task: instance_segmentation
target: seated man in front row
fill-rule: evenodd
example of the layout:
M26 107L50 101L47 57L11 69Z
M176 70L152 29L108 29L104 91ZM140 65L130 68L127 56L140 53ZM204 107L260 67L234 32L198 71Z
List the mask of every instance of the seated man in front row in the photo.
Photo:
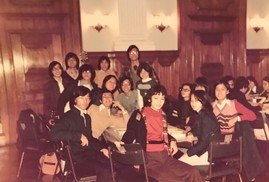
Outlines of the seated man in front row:
M93 137L98 138L102 135L102 134L108 127L113 126L121 128L126 128L129 119L129 115L127 111L125 109L118 101L114 101L112 92L108 90L104 89L103 89L101 94L100 97L101 105L97 106L98 105L91 105L87 112L90 116L92 121L92 133ZM117 113L113 113L114 110Z
M54 141L58 141L60 140L69 142L73 156L73 160L78 164L85 167L90 170L95 172L97 176L97 181L100 182L100 181L107 182L112 181L112 177L110 169L109 161L108 156L108 150L102 146L102 144L97 139L92 136L91 123L91 119L86 110L89 105L90 101L90 92L88 88L82 86L78 86L72 93L72 97L70 102L72 107L71 110L64 114L60 121L55 124L51 131L51 139Z

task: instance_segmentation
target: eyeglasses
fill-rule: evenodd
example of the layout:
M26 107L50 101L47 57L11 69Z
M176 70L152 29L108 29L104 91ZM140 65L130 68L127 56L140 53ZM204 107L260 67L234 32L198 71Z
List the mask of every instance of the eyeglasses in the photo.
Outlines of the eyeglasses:
M186 89L180 89L180 91L189 92L192 90Z
M88 70L84 71L82 72L84 73L92 73Z
M130 54L133 55L137 55L138 53L138 51L131 51Z

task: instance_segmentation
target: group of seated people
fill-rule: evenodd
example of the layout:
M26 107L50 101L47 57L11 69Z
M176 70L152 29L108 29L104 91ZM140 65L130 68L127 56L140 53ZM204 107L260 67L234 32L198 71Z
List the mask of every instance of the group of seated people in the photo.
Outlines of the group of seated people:
M257 149L250 123L255 122L260 111L269 100L269 76L263 78L263 90L258 86L256 80L252 77L239 77L235 79L229 76L224 77L216 83L212 89L205 78L201 77L195 80L195 83L184 83L179 88L179 97L177 101L171 102L166 106L168 101L166 88L161 85L156 74L150 65L139 61L140 53L137 46L131 45L126 52L131 65L125 69L122 75L118 78L114 72L110 70L110 60L105 55L99 59L98 70L94 70L90 64L84 64L79 67L79 58L73 53L68 53L65 58L66 68L65 72L59 62L54 61L49 64L49 74L52 78L44 87L44 114L49 123L53 124L50 134L52 141L69 141L73 155L75 161L84 165L95 171L98 181L112 181L108 156L107 144L102 137L103 132L110 126L127 128L121 140L114 142L116 146L126 143L139 142L146 153L148 175L158 181L203 181L199 171L195 166L201 166L208 165L208 154L207 150L210 142L210 136L214 134L231 134L228 140L232 140L234 133L239 132L243 139L243 166L248 179L252 180L263 171L265 167ZM176 140L167 133L167 123L186 130L186 140L193 144L186 150L178 148ZM125 167L118 165L118 171Z

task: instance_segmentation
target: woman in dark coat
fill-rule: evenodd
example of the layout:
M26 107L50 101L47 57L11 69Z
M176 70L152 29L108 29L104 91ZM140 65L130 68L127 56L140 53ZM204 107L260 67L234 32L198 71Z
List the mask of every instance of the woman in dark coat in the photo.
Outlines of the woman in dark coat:
M208 163L208 154L207 150L210 142L210 135L220 133L220 129L216 118L212 110L213 110L211 105L205 92L201 90L195 90L191 95L191 99L190 103L192 108L195 112L193 117L195 121L193 126L191 128L191 132L190 130L187 134L187 140L190 142L194 142L192 141L197 140L197 142L189 149L187 151L179 160L180 160L191 165L207 165Z
M61 64L60 63L56 61L53 61L49 64L48 71L50 78L50 80L44 85L43 90L44 99L43 100L43 113L47 121L48 120L49 120L57 117L59 113L57 107L59 98L61 93L62 93L66 86L68 81L64 78L62 76L63 69Z

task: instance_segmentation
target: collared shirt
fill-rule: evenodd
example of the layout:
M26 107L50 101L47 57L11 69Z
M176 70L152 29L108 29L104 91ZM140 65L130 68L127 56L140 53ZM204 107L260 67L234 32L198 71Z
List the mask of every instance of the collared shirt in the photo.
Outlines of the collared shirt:
M216 100L213 104L213 107L217 106L221 111L227 103L230 107L231 103L231 101L230 100L226 98L227 99L225 99L220 103L217 101Z
M55 79L58 85L60 93L62 93L64 89L63 83L62 82L62 78L60 79Z
M93 86L90 84L85 84L81 82L83 81L79 80L78 82L78 86L83 86L89 89L90 91L93 90Z
M86 128L86 123L85 114L87 114L87 110L83 110L78 107L75 105L73 106L76 108L80 111L80 115L83 117L84 121L84 124Z
M110 109L108 109L102 104L100 105L99 106L99 112L100 112L105 109L107 109L108 115L109 117L111 114L111 113Z

